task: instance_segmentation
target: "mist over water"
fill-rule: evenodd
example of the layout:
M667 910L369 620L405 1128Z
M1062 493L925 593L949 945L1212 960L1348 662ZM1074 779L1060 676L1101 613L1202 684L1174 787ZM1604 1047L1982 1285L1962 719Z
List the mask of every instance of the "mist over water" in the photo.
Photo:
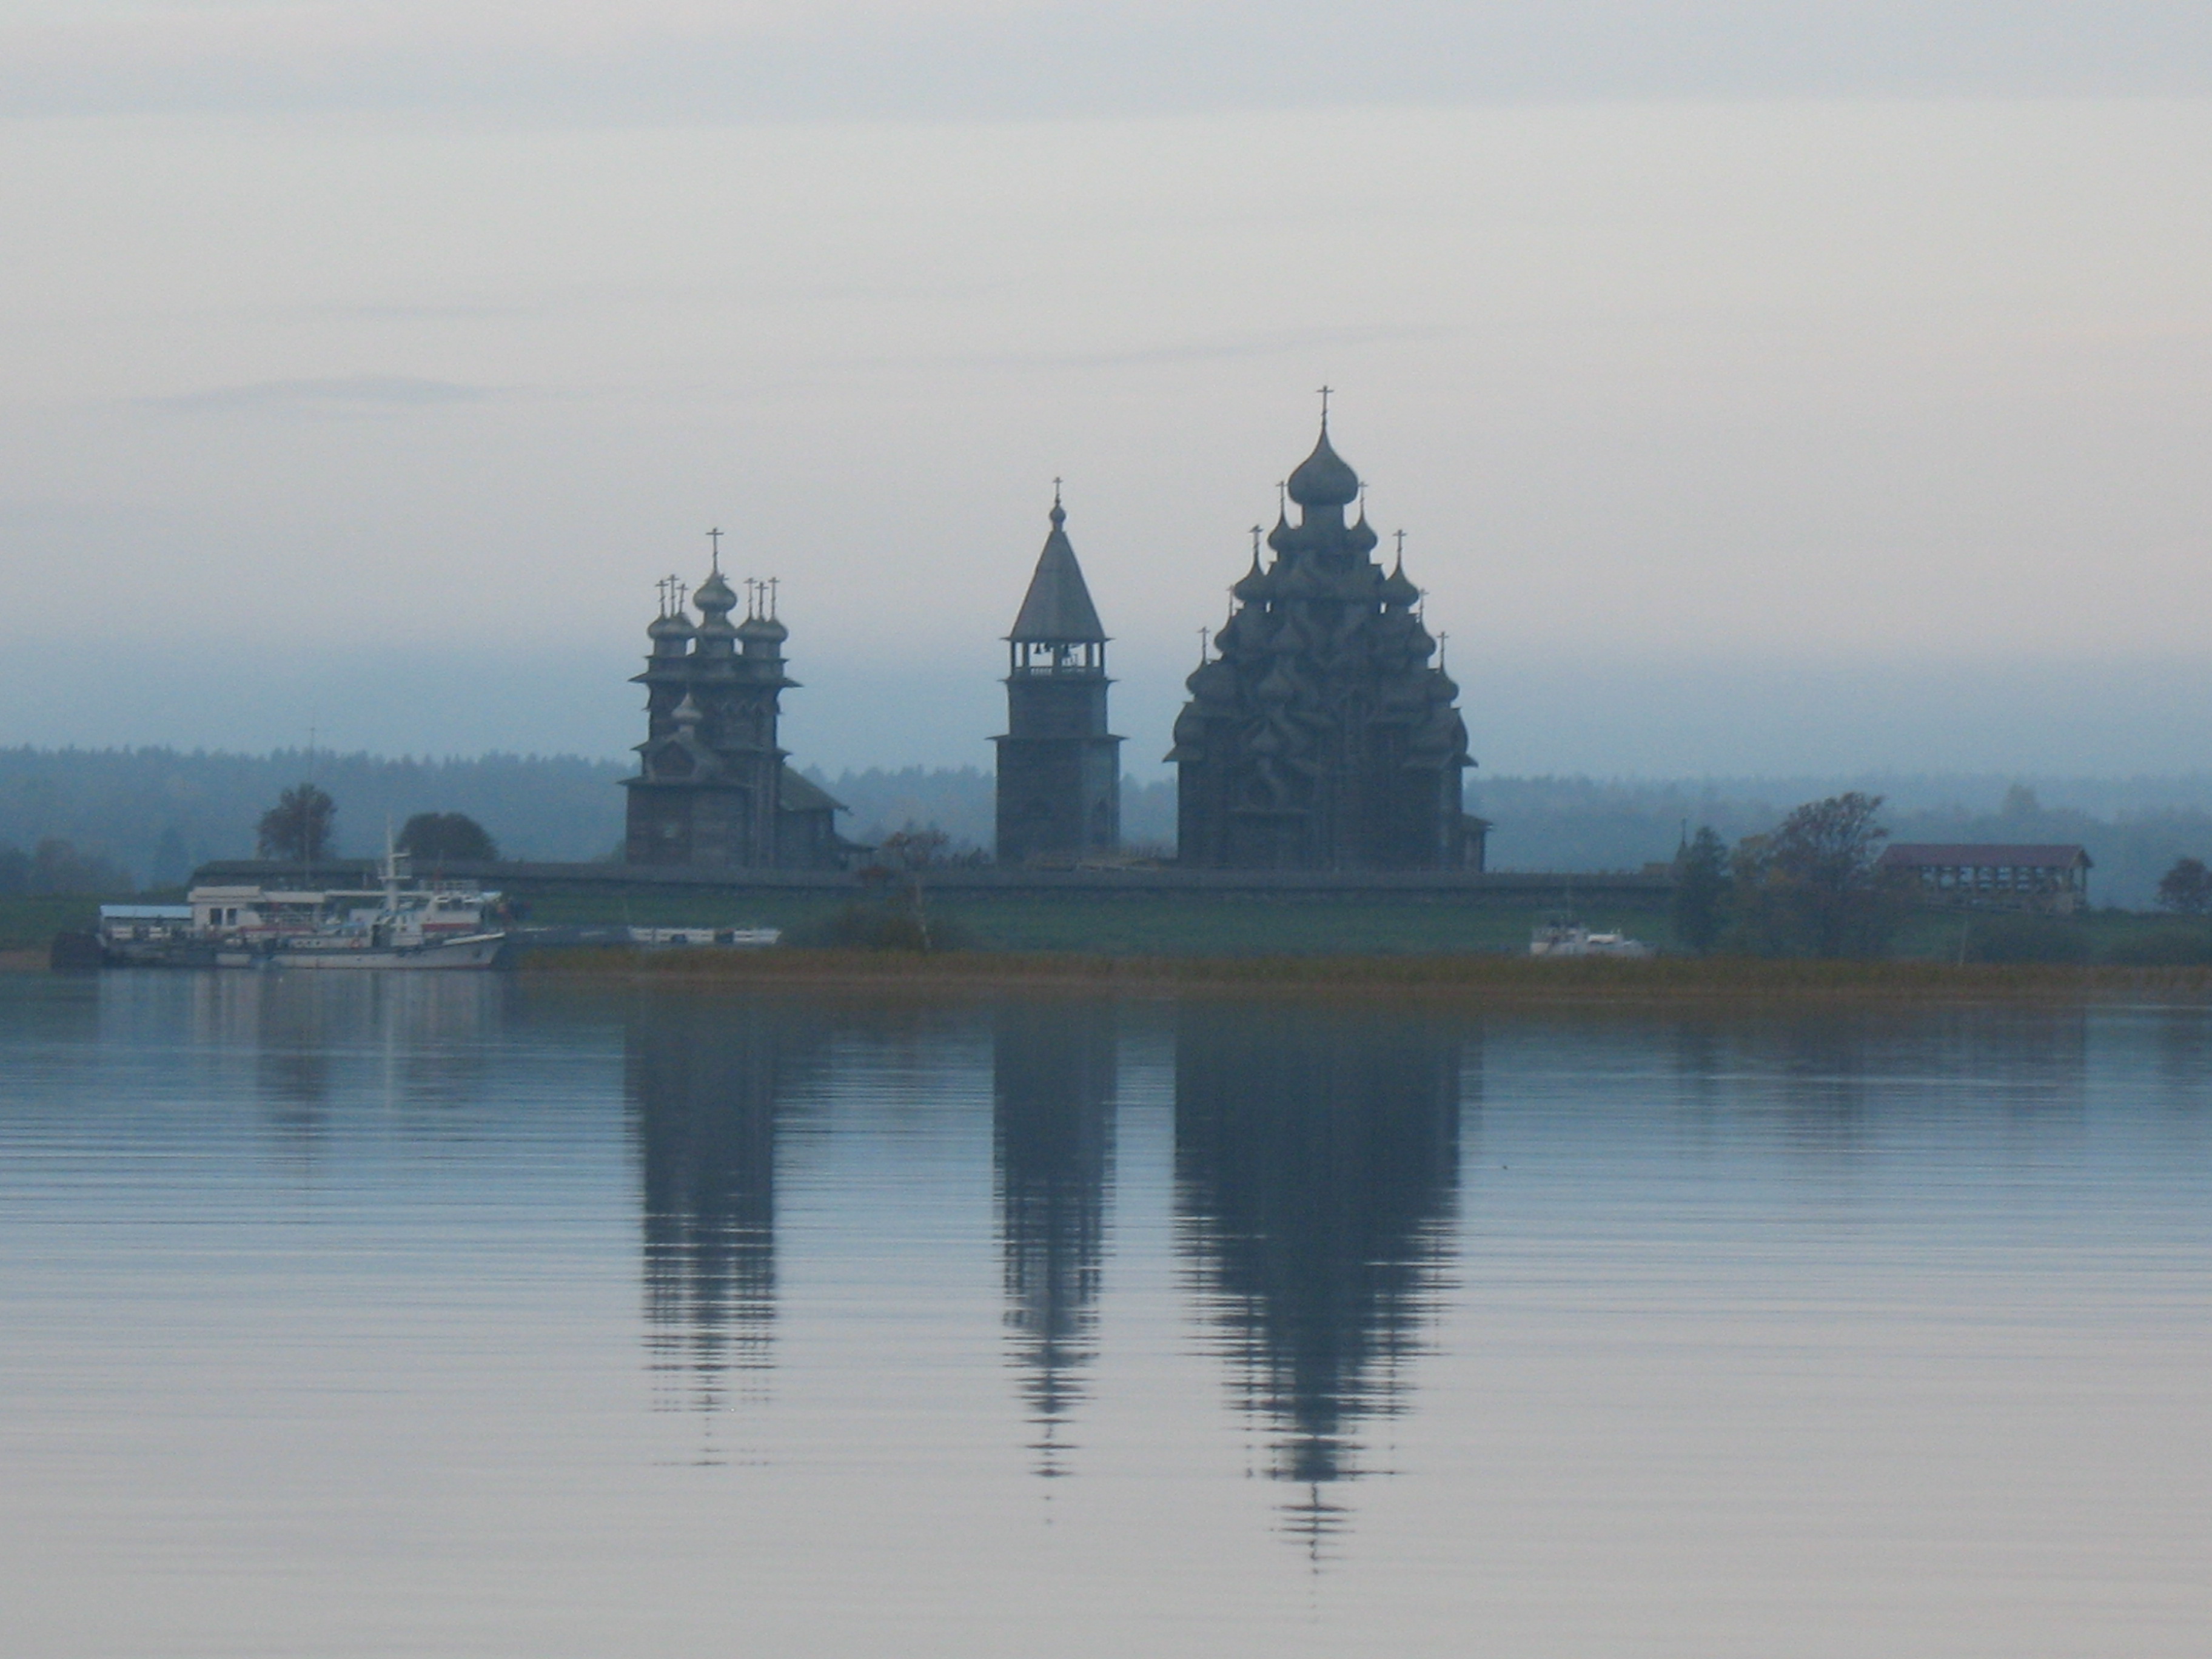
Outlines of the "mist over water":
M1708 1653L2191 1653L2206 1620L2203 1412L2212 1402L2212 1015L2199 1008L1524 1014L1243 1000L565 993L495 975L169 975L1 979L0 1275L0 1637L12 1652L569 1653L760 1651L1101 1652L1561 1651L1684 1645Z

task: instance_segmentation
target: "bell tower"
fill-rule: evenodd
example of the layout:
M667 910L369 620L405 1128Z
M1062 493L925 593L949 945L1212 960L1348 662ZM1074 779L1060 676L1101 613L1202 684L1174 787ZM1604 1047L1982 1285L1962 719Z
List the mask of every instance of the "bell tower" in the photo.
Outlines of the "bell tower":
M1120 738L1109 732L1105 635L1064 526L1066 516L1056 481L1049 531L1018 617L1009 635L1008 732L997 738L997 860L1010 866L1110 853L1119 848Z

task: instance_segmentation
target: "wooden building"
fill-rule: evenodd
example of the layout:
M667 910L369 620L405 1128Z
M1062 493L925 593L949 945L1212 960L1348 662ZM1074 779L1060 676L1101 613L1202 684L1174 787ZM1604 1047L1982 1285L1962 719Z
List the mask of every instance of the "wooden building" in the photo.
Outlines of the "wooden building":
M695 625L686 612L683 588L672 578L663 583L660 612L647 630L652 645L645 672L635 678L647 690L647 737L638 747L640 774L628 781L625 863L725 869L836 869L857 848L841 839L834 822L842 805L790 768L778 742L781 694L797 684L787 677L782 648L788 632L775 617L772 583L748 583L747 616L741 623L730 619L739 601L719 568L719 559L690 601L702 617Z
M1424 623L1421 592L1398 562L1387 571L1372 556L1378 541L1364 513L1348 523L1346 510L1362 500L1358 476L1332 448L1325 414L1316 448L1289 476L1285 492L1301 516L1292 526L1285 509L1266 542L1274 557L1264 562L1256 529L1251 568L1232 588L1233 611L1187 684L1191 696L1176 722L1170 760L1179 767L1179 861L1195 869L1390 872L1480 866L1485 828L1462 811L1462 772L1473 765L1455 685Z
M2087 906L2091 858L2079 844L1896 843L1886 848L1877 865L1882 873L1911 880L1922 902L1933 905L2071 914Z
M1008 728L996 744L996 844L998 862L1011 866L1079 860L1114 854L1120 841L1120 738L1109 732L1105 633L1064 526L1066 516L1056 487L1048 535L1014 625L1009 635Z

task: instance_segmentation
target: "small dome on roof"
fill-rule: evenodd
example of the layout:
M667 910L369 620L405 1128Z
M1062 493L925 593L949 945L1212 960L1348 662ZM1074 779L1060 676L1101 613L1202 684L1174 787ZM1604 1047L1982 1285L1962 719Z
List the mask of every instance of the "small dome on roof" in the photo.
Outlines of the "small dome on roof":
M1356 500L1359 492L1359 480L1355 471L1333 450L1325 422L1314 450L1291 474L1287 482L1288 495L1303 507L1344 507Z
M693 596L693 602L702 612L710 616L719 613L725 615L737 606L737 595L729 586L720 569L716 568L699 586Z
M1251 565L1247 573L1234 584L1231 592L1235 599L1243 604L1263 602L1271 595L1274 584L1273 579L1262 567L1256 548Z
M1367 520L1363 500L1361 513L1357 521L1347 531L1346 544L1352 552L1358 555L1364 555L1372 551L1377 544L1377 537Z

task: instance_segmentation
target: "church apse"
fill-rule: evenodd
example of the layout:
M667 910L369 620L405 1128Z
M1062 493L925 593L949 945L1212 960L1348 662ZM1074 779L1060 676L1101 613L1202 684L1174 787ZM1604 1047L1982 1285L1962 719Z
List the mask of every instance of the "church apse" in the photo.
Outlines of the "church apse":
M1204 869L1409 870L1461 867L1480 860L1480 824L1462 811L1462 769L1473 765L1453 684L1424 624L1420 592L1404 573L1401 539L1397 562L1387 574L1371 556L1376 545L1357 474L1333 449L1325 408L1315 450L1291 473L1284 491L1300 513L1293 526L1285 504L1265 543L1274 556L1264 562L1256 526L1250 569L1233 586L1233 610L1194 674L1168 758L1179 769L1179 862ZM1346 522L1346 510L1360 501L1358 520Z

